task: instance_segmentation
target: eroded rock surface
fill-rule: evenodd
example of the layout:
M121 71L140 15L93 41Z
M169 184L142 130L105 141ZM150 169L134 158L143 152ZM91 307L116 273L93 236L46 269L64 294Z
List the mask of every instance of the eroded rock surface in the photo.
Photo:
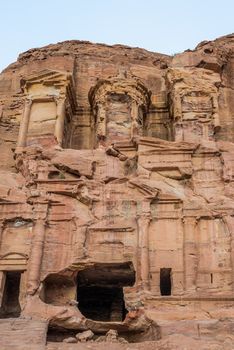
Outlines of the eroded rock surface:
M194 50L178 54L173 57L119 45L111 46L79 41L69 41L27 51L1 73L0 80L0 310L1 323L6 327L5 340L13 330L8 331L9 317L23 325L26 318L43 324L43 332L39 330L36 346L44 348L46 331L49 349L79 349L79 344L66 344L66 339L76 339L75 335L87 331L94 332L93 342L111 330L129 344L112 344L113 348L175 349L182 348L220 349L221 344L228 350L233 342L234 272L234 123L233 34L208 42L203 42ZM105 344L95 342L95 349L102 349ZM18 342L26 341L23 335Z

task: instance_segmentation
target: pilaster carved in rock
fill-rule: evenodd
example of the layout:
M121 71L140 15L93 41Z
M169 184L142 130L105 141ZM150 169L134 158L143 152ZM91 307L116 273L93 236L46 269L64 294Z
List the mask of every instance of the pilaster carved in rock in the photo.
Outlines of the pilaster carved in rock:
M138 122L138 106L136 102L136 101L133 100L131 106L131 121L132 119L131 128L131 137L137 136L138 134L138 127L139 129Z
M145 203L143 202L142 214L137 218L138 230L138 239L139 257L140 261L139 265L139 269L140 271L138 272L139 280L144 290L149 290L149 279L150 271L149 250L149 226L151 219L150 212L150 208L145 208L149 206L149 202Z
M234 292L234 217L228 215L223 217L223 221L226 225L230 235L230 251L231 257L230 255L231 260L232 276L232 287Z
M186 217L183 219L184 227L184 285L186 292L195 292L196 286L196 280L198 264L198 258L197 249L196 236L195 238L196 231L197 219L194 217Z
M98 104L97 115L97 127L96 131L98 139L104 139L102 138L106 137L106 114L105 107L100 103Z
M30 99L26 99L25 104L25 106L23 114L20 125L19 133L18 138L17 147L24 147L26 146L28 127L29 127L30 115L32 103L32 100Z
M41 266L43 255L44 246L45 234L45 220L41 218L39 218L38 220L37 218L35 225L33 229L33 237L31 245L31 250L29 262L28 267L27 291L27 293L32 295L35 293L39 286L40 282L40 276Z
M64 126L66 114L65 98L62 97L57 100L57 117L55 127L55 136L60 147L61 146L62 146L64 130Z

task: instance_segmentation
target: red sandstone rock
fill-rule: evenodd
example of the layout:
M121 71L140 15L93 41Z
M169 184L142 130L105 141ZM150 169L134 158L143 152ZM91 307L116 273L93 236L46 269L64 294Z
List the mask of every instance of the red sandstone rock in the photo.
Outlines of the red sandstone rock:
M81 342L85 342L91 340L93 338L94 334L91 330L89 330L79 333L76 334L76 339Z
M183 348L221 349L222 344L228 350L233 339L234 273L234 191L233 187L234 155L234 101L233 58L234 36L230 35L213 41L200 43L195 50L182 53L173 57L119 45L111 46L75 41L70 41L27 51L19 56L18 60L5 69L0 76L0 284L0 322L4 330L1 344L3 348L14 330L5 317L13 317L18 321L19 347L28 342L23 330L30 321L25 317L33 317L37 331L30 330L28 340L38 348L45 349L45 335L48 327L48 349L78 346L63 344L63 340L90 329L96 337L105 335L111 328L127 341L140 344L118 344L118 348L171 349ZM104 345L95 343L96 349L102 349ZM61 343L52 344L56 338ZM34 343L35 333L39 336Z

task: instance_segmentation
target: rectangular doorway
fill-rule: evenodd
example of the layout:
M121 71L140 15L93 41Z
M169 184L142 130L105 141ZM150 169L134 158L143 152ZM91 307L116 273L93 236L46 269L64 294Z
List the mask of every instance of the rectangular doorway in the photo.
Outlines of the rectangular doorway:
M160 288L161 294L162 296L171 295L171 290L172 286L171 279L171 268L161 268L160 271Z
M21 275L21 271L7 271L6 274L5 285L3 294L2 305L0 309L0 317L3 318L15 318L20 316L21 310L20 304L19 301L20 285Z

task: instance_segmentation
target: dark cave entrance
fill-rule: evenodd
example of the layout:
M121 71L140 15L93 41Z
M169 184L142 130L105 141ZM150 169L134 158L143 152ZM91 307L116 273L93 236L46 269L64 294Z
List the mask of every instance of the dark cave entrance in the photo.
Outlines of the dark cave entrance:
M124 320L127 313L125 306L123 287L128 286L132 286L135 282L135 272L132 263L123 263L121 264L95 264L94 267L83 270L78 273L77 282L77 295L78 307L82 314L86 317L93 320L107 322L120 322Z
M161 295L164 296L171 295L171 290L172 286L171 279L171 268L161 268L160 271L160 287Z
M7 271L5 277L5 285L4 289L2 302L2 306L0 310L0 317L3 318L19 317L21 312L21 309L19 301L20 283L21 276L21 272L19 271Z
M88 318L99 321L120 321L124 320L127 312L125 306L123 295L123 288L105 287L97 287L80 287L78 293L79 308L83 315Z

